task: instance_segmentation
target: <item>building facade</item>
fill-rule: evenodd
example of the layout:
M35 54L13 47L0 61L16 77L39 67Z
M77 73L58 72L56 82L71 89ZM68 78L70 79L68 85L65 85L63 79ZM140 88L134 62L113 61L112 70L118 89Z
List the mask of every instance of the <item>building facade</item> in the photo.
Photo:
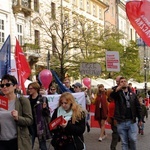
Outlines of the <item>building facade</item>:
M125 34L125 39L119 41L125 46L128 42L126 39L135 40L136 36L135 30L130 25L126 15L125 8L125 0L115 1L117 0L55 0L15 0L9 1L11 0L5 0L5 4L2 0L0 0L0 45L2 45L6 39L9 34L11 35L11 44L12 52L14 52L15 42L15 36L19 41L21 46L26 54L34 75L36 65L37 66L47 66L50 64L46 62L50 61L49 60L48 56L53 54L55 50L54 46L55 42L55 34L52 34L53 38L47 35L48 33L53 26L55 24L63 18L63 20L67 16L72 22L76 27L76 22L75 17L83 17L86 21L93 22L98 25L98 29L104 29L108 27L116 28L120 31ZM51 40L48 38L52 38ZM61 29L61 23L60 26Z

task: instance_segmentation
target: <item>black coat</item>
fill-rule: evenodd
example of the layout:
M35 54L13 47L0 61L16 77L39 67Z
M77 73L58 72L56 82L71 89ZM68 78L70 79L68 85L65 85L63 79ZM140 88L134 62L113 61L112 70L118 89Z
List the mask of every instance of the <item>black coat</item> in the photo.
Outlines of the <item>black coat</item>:
M83 144L81 143L85 140L83 138L83 134L85 131L85 117L83 118L77 122L76 120L75 124L72 124L72 120L69 120L67 126L64 128L60 127L62 126L57 126L57 128L51 131L52 135L52 144L55 148L57 150L62 149L60 150L64 150L69 148L66 146L70 145L68 144L64 146L63 147L59 146L59 140L60 142L59 137L60 139L63 135L63 137L66 137L70 140L66 141L72 145L74 145L74 149L78 150L82 150L83 148ZM57 113L58 107L54 112L51 119L51 122L55 119L57 118Z
M124 95L123 90L118 90L120 91L115 92L115 89L111 94L110 96L115 100L115 108L114 117L117 121L118 123L121 122L125 121L126 117L125 119L126 107L127 109L125 102L126 100ZM136 118L137 116L140 121L141 119L141 107L137 97L136 94L130 91L129 92L129 99L131 110L132 121L135 122L136 122Z

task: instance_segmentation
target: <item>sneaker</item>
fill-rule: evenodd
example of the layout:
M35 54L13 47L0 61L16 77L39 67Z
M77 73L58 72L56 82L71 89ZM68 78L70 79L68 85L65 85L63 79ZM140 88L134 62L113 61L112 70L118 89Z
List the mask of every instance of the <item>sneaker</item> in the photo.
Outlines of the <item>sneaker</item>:
M102 142L102 138L100 136L98 140L98 141Z

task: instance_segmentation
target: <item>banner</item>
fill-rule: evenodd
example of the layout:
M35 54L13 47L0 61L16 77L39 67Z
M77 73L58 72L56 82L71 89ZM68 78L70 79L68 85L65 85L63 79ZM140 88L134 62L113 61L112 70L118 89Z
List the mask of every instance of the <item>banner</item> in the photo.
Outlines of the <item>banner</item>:
M6 110L8 110L8 98L1 96L0 97L0 108L2 108Z
M47 97L49 106L50 107L51 117L54 111L58 106L59 97L62 95L60 94L56 95L43 95ZM77 103L81 105L85 110L86 108L86 104L85 93L83 92L79 92L77 93L72 93L72 94L74 97ZM95 105L91 104L90 109L90 126L92 127L99 128L99 126L98 121L97 121L94 119ZM57 118L51 125L50 123L51 128L55 128L55 124L59 124L62 121L59 117L57 121ZM107 129L111 129L110 125L106 122L105 124L105 128ZM24 97L28 97L27 95Z
M59 97L62 95L60 94L56 95L43 95L47 97L49 106L50 107L51 115L52 115L54 111L58 106ZM79 92L77 93L72 93L72 94L74 97L77 103L79 104L84 108L86 108L85 103L86 105L85 94L84 92Z
M3 45L0 51L0 77L1 79L3 75L8 74L10 73L11 69L11 47L10 49L11 45L10 40L10 35L9 35Z
M120 70L120 63L119 56L119 52L115 51L106 51L106 67L107 71L119 72Z
M18 79L20 86L21 90L22 88L23 94L26 94L26 90L24 84L26 80L29 76L31 73L31 71L28 63L22 49L21 48L17 39L16 40L15 55L16 64L17 68Z
M150 0L128 0L128 2L126 4L126 13L130 22L138 34L144 41L149 47L150 45L150 17L149 13L150 5Z

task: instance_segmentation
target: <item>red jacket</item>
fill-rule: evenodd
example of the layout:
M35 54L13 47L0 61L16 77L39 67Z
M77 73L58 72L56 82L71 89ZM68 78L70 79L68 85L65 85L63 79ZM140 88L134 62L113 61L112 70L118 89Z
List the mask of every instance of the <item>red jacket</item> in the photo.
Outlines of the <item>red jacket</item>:
M115 105L114 101L111 101L108 106L108 117L113 118L114 118Z
M105 93L104 93L97 95L95 103L95 120L98 120L99 121L103 119L104 120L108 119L107 118L108 112L108 106L107 97Z

